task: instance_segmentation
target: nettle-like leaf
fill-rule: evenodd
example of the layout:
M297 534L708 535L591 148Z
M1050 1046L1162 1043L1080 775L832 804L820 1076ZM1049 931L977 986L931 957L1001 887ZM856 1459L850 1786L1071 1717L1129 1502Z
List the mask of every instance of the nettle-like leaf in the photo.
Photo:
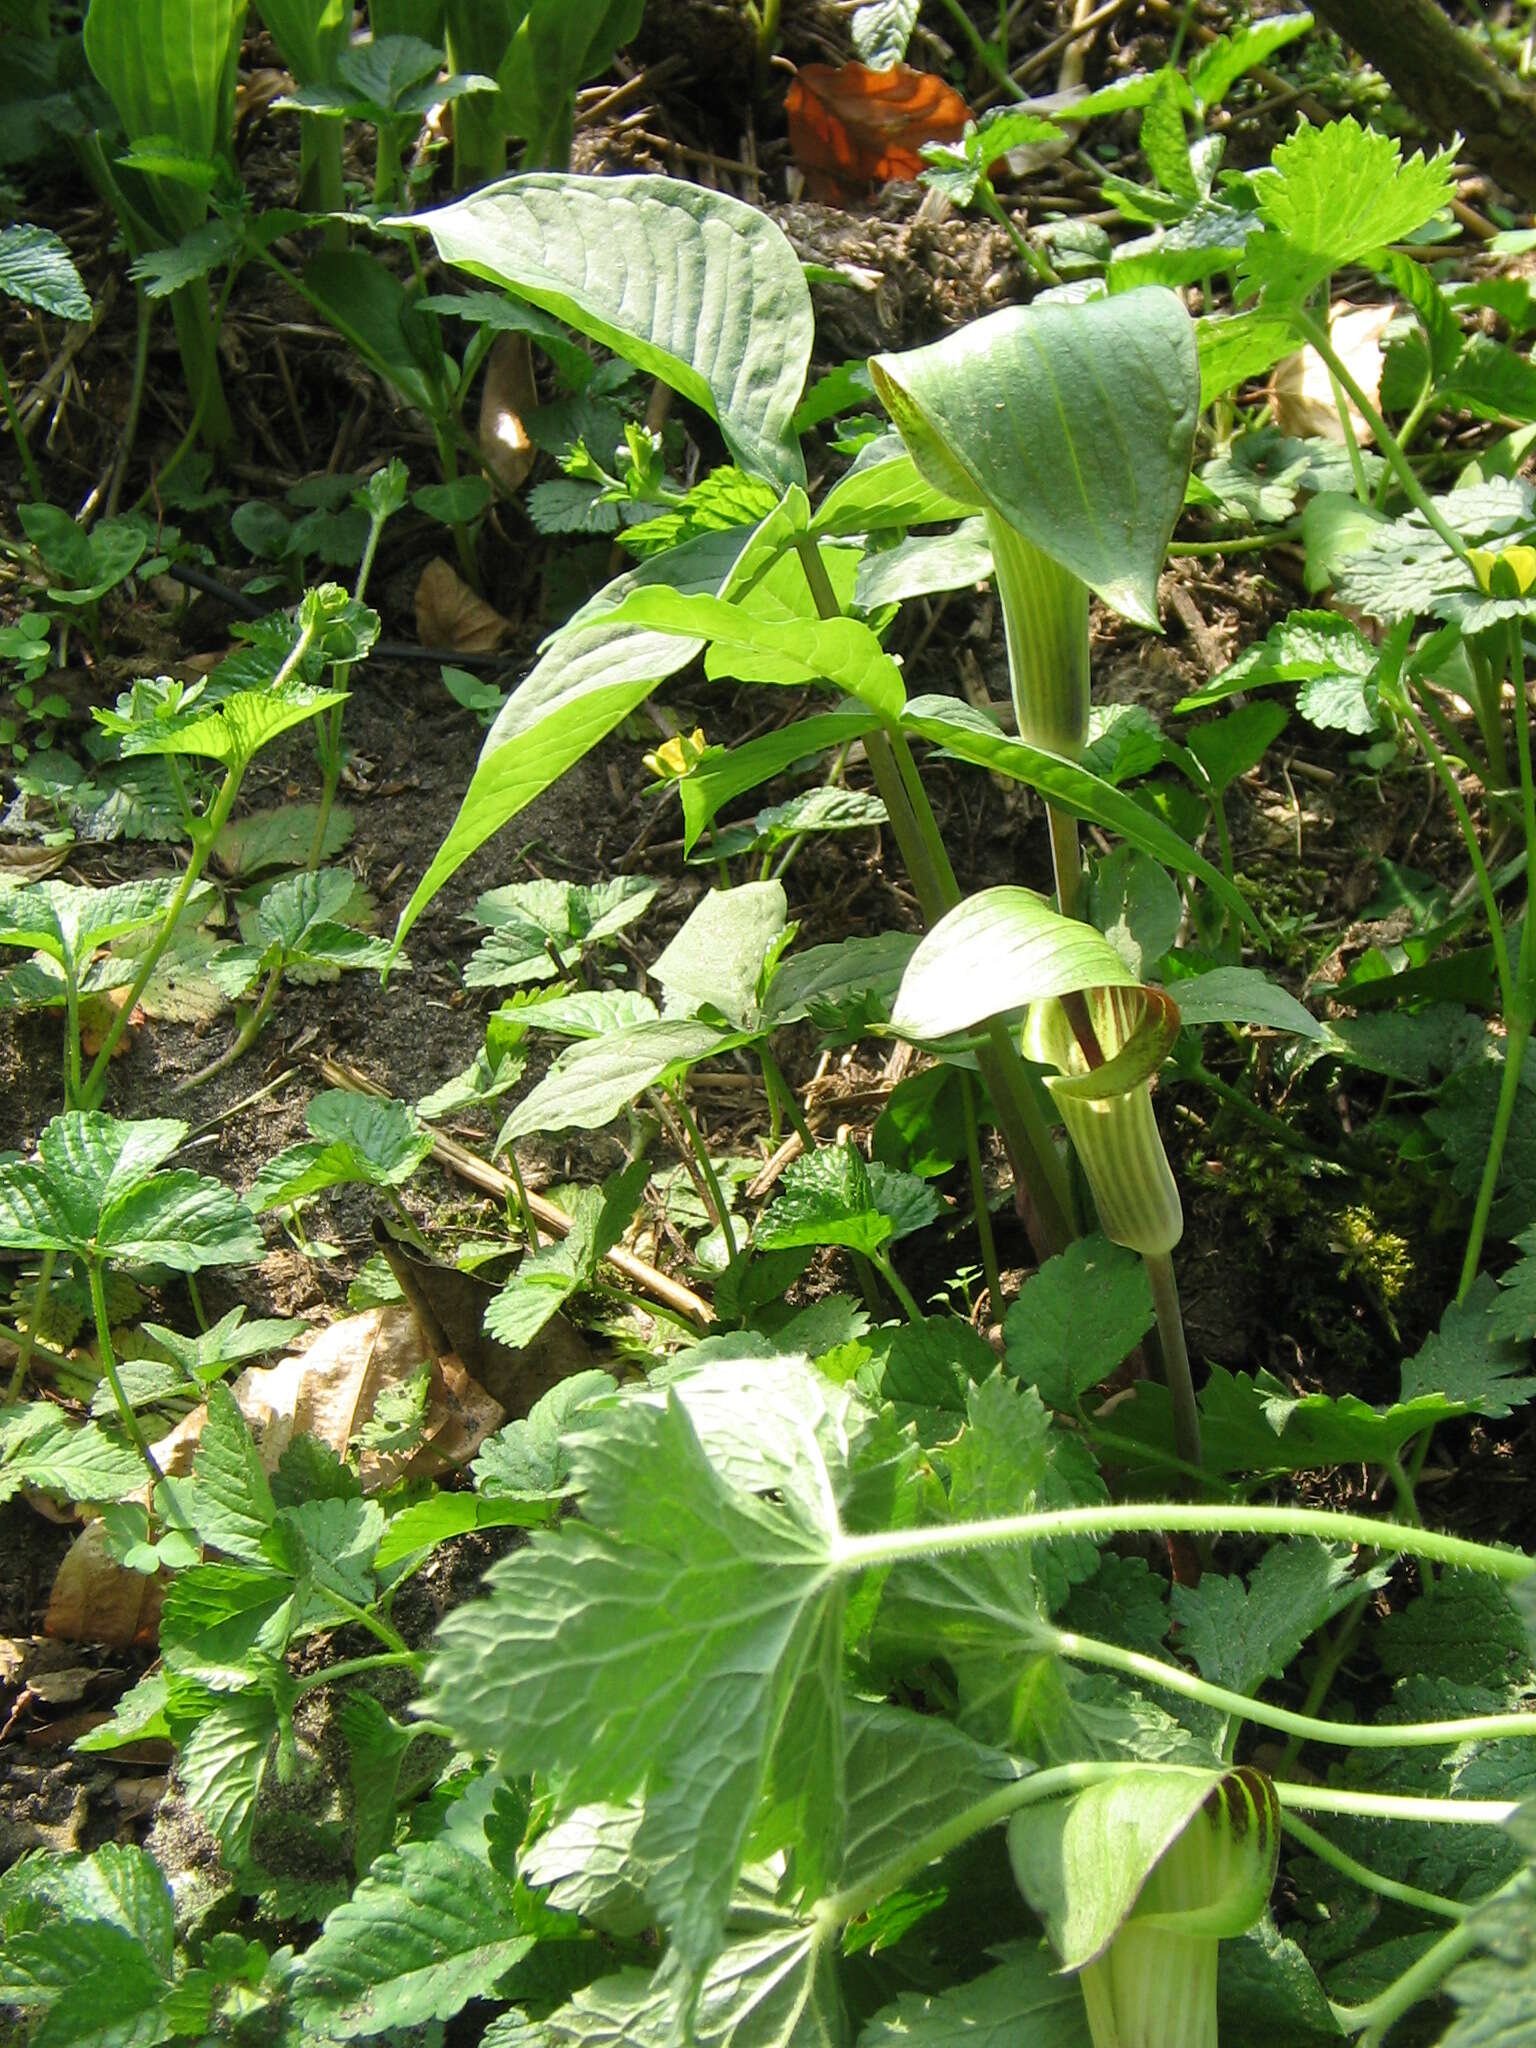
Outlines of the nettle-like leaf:
M1252 1571L1246 1588L1238 1578L1207 1572L1196 1587L1175 1585L1171 1595L1174 1620L1180 1625L1180 1650L1192 1656L1202 1676L1237 1693L1252 1693L1264 1679L1279 1676L1311 1635L1364 1589L1383 1580L1383 1573L1356 1574L1344 1550L1306 1540L1275 1544Z
M1374 731L1381 720L1376 685L1381 650L1353 622L1334 612L1299 611L1273 626L1265 639L1248 650L1204 688L1174 707L1177 713L1198 709L1229 696L1287 683L1300 683L1296 706L1305 718L1322 729L1339 729L1362 737Z
M43 952L69 972L78 973L97 949L161 922L181 884L178 876L165 876L91 889L51 878L17 888L0 888L0 943ZM182 915L195 917L212 893L206 883L197 883L189 894Z
M28 224L16 224L0 229L0 294L59 318L88 322L92 313L91 301L65 244L53 231Z
M641 876L619 876L601 884L581 885L544 879L510 885L481 894L474 905L473 918L491 931L464 968L466 986L498 986L550 979L573 968L584 952L610 940L647 911L661 884Z
M864 64L875 69L885 68L903 61L919 13L921 0L868 0L868 4L856 8L849 28L855 54Z
M840 1787L843 1732L836 1686L843 1609L833 1564L837 1501L849 1485L851 1415L835 1393L787 1360L707 1368L666 1391L583 1413L569 1448L583 1513L492 1568L489 1599L460 1608L444 1623L427 1677L428 1710L447 1718L462 1741L498 1755L506 1770L549 1772L559 1784L562 1811L586 1802L645 1800L634 1848L647 1870L647 1897L689 1968L702 1969L714 1957L752 1818L790 1719L799 1775ZM797 1853L824 1866L840 1819L838 1799L829 1798L797 1842Z
M98 1111L68 1111L52 1120L39 1139L37 1161L0 1165L0 1245L23 1249L54 1249L130 1263L157 1263L183 1272L260 1258L263 1240L249 1209L225 1186L188 1170L156 1170L186 1137L188 1126L176 1120L121 1121Z
M785 1250L800 1246L837 1245L868 1254L880 1252L886 1245L931 1223L942 1211L942 1203L935 1191L913 1175L897 1172L876 1162L868 1165L851 1143L823 1147L791 1164L781 1178L779 1195L759 1219L752 1236L760 1251Z
M148 550L149 532L141 522L126 516L103 520L88 531L60 507L50 504L23 504L17 514L49 577L48 596L56 603L84 607L92 605L127 577Z
M1024 1285L1004 1320L1004 1357L1008 1371L1054 1408L1071 1411L1082 1394L1117 1368L1151 1325L1153 1309L1144 1265L1140 1257L1100 1236L1084 1238L1044 1264Z
M949 2048L960 2039L970 2048L1014 2048L1027 2041L1031 2048L1089 2048L1092 2040L1080 1992L1071 1978L1056 1970L1048 1953L1038 1944L1018 1942L991 1949L996 1965L962 1984L931 1994L902 1992L893 2004L878 2012L860 2034L860 2048Z
M1303 302L1334 270L1365 260L1389 244L1405 240L1451 202L1454 189L1454 151L1442 151L1427 160L1418 152L1404 161L1396 139L1346 116L1323 127L1305 126L1273 151L1273 174L1254 181L1254 193L1266 231L1248 242L1238 273L1248 291L1263 290L1267 305Z
M616 1384L609 1374L595 1370L573 1374L534 1404L527 1417L512 1421L483 1445L472 1467L476 1486L489 1498L555 1502L569 1493L573 1484L566 1438L580 1409L613 1393Z
M0 1501L26 1485L74 1501L113 1502L143 1488L144 1469L136 1453L93 1424L77 1425L53 1405L40 1402L0 1410Z
M290 683L277 690L232 692L214 705L194 704L185 710L169 699L152 706L138 687L112 711L95 708L96 722L118 741L124 757L147 755L189 755L213 759L228 768L244 768L265 745L294 727L345 701L346 693Z
M315 1097L305 1113L312 1138L284 1149L264 1165L251 1185L249 1200L257 1210L290 1205L329 1187L353 1183L389 1188L406 1182L432 1149L433 1138L406 1104L343 1090L328 1090Z
M1529 1256L1521 1264L1501 1277L1497 1289L1487 1275L1479 1275L1464 1300L1449 1305L1436 1332L1402 1368L1401 1398L1407 1403L1427 1395L1439 1395L1476 1413L1501 1418L1536 1396L1536 1375L1531 1375L1528 1343L1536 1333L1536 1301L1532 1300L1533 1263ZM1535 1231L1516 1242L1529 1249Z
M673 387L718 420L729 448L743 468L784 485L804 481L804 466L790 422L806 378L813 330L811 302L798 259L782 232L756 208L714 192L657 177L598 178L538 174L514 178L399 224L429 231L442 258L548 311Z

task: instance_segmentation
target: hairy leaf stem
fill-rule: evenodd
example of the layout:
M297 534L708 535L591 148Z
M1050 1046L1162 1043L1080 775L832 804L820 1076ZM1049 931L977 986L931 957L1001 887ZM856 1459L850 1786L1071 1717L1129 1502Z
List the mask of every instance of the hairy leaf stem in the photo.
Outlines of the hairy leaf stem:
M1507 1583L1518 1583L1536 1574L1536 1560L1520 1551L1495 1547L1425 1529L1379 1521L1354 1513L1250 1504L1159 1502L1126 1502L992 1518L861 1535L839 1535L831 1558L835 1570L857 1571L966 1551L1019 1543L1047 1542L1080 1535L1098 1537L1137 1533L1309 1537L1342 1542L1383 1553L1411 1555L1488 1574Z
M1285 1831L1317 1857L1366 1890L1431 1915L1455 1921L1463 1920L1473 1908L1468 1905L1390 1878L1373 1870L1338 1848L1324 1834L1292 1815L1284 1818Z
M1143 1264L1152 1294L1162 1358L1163 1374L1170 1396L1175 1447L1181 1460L1198 1469L1203 1467L1201 1428L1177 1285L1171 1254L1143 1254Z
M1451 1929L1378 1996L1359 2006L1331 2005L1334 2016L1347 2032L1360 2034L1360 2048L1377 2048L1393 2025L1409 2008L1436 1988L1455 1964L1480 1944L1475 1918L1470 1917ZM1490 1897L1497 1899L1528 1894L1532 1888L1531 1872L1524 1868Z

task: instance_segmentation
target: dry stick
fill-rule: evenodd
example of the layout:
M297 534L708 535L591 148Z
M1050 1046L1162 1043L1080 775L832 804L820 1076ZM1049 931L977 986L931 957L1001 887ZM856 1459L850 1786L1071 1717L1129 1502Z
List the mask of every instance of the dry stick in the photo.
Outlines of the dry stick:
M714 1311L701 1296L620 1247L614 1247L604 1254L604 1260L629 1283L684 1320L701 1327L714 1324ZM504 1200L514 1189L513 1177L450 1138L434 1132L432 1156L437 1163L486 1193ZM320 1055L312 1063L331 1086L375 1097L387 1097L388 1091L349 1065ZM563 1238L572 1230L572 1218L546 1198L528 1189L527 1206L539 1225L553 1236Z

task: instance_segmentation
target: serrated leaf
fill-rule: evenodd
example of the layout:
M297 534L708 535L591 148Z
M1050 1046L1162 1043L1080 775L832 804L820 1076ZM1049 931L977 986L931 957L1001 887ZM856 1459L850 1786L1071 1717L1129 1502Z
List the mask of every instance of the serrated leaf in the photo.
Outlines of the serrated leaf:
M1528 1340L1536 1331L1536 1321L1529 1312L1520 1313L1522 1291L1519 1269L1500 1278L1506 1292L1499 1296L1487 1275L1479 1275L1464 1301L1450 1303L1438 1328L1412 1359L1403 1362L1401 1398L1408 1402L1426 1395L1439 1395L1477 1413L1500 1418L1536 1396L1536 1376L1529 1372Z
M849 27L855 55L871 69L884 69L903 61L919 13L921 0L871 0L855 10Z
M1403 161L1397 140L1348 116L1319 127L1305 126L1273 150L1273 175L1256 180L1252 189L1267 231L1249 241L1238 272L1248 289L1264 289L1267 301L1291 304L1306 298L1331 272L1370 257L1386 245L1403 240L1430 221L1453 197L1454 151L1440 152L1427 161L1419 152Z
M492 1568L489 1599L460 1608L443 1625L428 1676L430 1711L447 1717L463 1740L499 1752L507 1769L558 1772L564 1805L645 1797L636 1850L649 1867L648 1897L688 1965L702 1969L714 1956L752 1815L783 1716L803 1672L819 1664L841 1629L826 1516L837 1489L826 1405L814 1382L783 1361L779 1412L759 1415L757 1446L805 1477L775 1506L727 1481L707 1458L683 1400L703 1380L671 1389L661 1406L633 1401L588 1417L571 1450L584 1513ZM829 1701L822 1745L841 1741Z
M1307 11L1246 23L1230 34L1221 34L1191 58L1188 69L1188 84L1197 103L1203 108L1217 107L1240 77L1269 61L1281 48L1313 28L1313 16Z
M287 1148L265 1164L252 1183L248 1199L257 1210L290 1204L328 1187L353 1183L382 1187L399 1186L410 1177L432 1149L433 1139L407 1104L343 1089L324 1091L311 1102L305 1116L314 1139Z
M1373 1574L1356 1575L1346 1552L1310 1540L1273 1544L1253 1570L1246 1588L1238 1578L1206 1572L1197 1587L1174 1585L1171 1596L1173 1619L1180 1625L1180 1650L1191 1655L1204 1678L1238 1693L1251 1694L1264 1679L1279 1676L1310 1636L1373 1582Z
M53 231L20 222L0 230L0 294L59 318L87 322L92 316L92 305L79 273L63 241Z
M1098 1235L1081 1240L1050 1260L1026 1281L1004 1319L1004 1357L1007 1370L1054 1408L1073 1411L1081 1394L1114 1371L1151 1326L1154 1313L1142 1258Z
M1516 1266L1499 1277L1499 1286L1504 1291L1489 1311L1489 1328L1495 1337L1524 1342L1536 1339L1536 1228L1522 1234L1514 1241L1524 1255Z
M226 1863L233 1869L248 1858L258 1799L278 1731L278 1712L271 1694L261 1689L236 1694L222 1701L200 1719L180 1746L177 1771L194 1810L216 1837Z
M572 1490L570 1457L562 1442L579 1410L615 1391L615 1382L606 1372L594 1370L573 1374L535 1402L527 1417L515 1420L485 1442L472 1466L476 1487L491 1500L555 1501Z
M350 2039L449 2019L473 1998L489 1995L498 1980L533 1948L532 1937L524 1932L513 1886L483 1855L473 1854L455 1840L440 1838L407 1844L379 1858L351 1898L330 1914L320 1935L303 1956L294 1983L294 1999L306 2026L333 2038Z
M246 1422L231 1392L220 1384L209 1389L206 1420L198 1438L191 1480L176 1486L176 1498L203 1543L241 1561L258 1565L265 1561L263 1543L276 1512L261 1459Z
M860 2048L949 2048L962 2039L968 2048L1017 2048L1026 2041L1030 2048L1089 2048L1092 2041L1082 1995L1074 1980L1055 1969L1050 1955L1039 1946L1018 1941L993 1952L1002 1958L994 1967L963 1983L933 1994L900 1992L894 2004L878 2011L859 2036Z
M893 1222L877 1205L869 1168L851 1143L823 1147L793 1162L781 1178L779 1195L760 1217L753 1232L758 1250L771 1251L809 1245L839 1245L867 1254L880 1251L894 1236Z
M55 1407L42 1402L0 1410L0 1499L25 1485L75 1501L115 1502L142 1488L145 1471L135 1451L93 1424L75 1425Z
M663 177L595 178L536 174L510 180L399 224L429 231L443 260L492 279L670 384L716 419L740 466L784 484L804 481L803 462L790 423L809 364L813 323L810 299L796 255L778 228L756 207Z

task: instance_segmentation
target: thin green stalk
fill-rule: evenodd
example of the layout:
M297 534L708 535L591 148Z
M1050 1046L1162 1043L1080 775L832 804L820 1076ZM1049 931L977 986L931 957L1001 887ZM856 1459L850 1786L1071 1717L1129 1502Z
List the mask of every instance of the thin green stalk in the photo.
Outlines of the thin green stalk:
M340 1661L295 1681L295 1696L300 1697L320 1687L354 1676L392 1668L421 1669L427 1659L421 1654L405 1650L356 1657ZM423 1732L418 1723L414 1732Z
M402 1635L381 1617L345 1597L329 1586L323 1589L326 1601L353 1622L375 1636L394 1655L420 1663L424 1660L410 1651Z
M1517 1808L1514 1800L1481 1800L1351 1792L1336 1788L1274 1780L1280 1805L1285 1811L1343 1814L1376 1820L1399 1820L1437 1825L1505 1827Z
M322 788L316 824L306 865L308 871L315 872L323 855L325 838L343 763L341 744L344 704L336 704L322 718L320 743L317 749L322 769ZM353 599L360 604L363 600L379 543L388 514L374 509L353 587ZM334 664L332 671L333 687L341 687L342 664Z
M1373 1599L1373 1589L1367 1585L1360 1590L1344 1612L1332 1634L1324 1637L1313 1676L1302 1704L1302 1713L1313 1715L1326 1698L1341 1666L1353 1647L1366 1613ZM1293 1764L1302 1746L1300 1739L1292 1737L1286 1744L1281 1759L1282 1769Z
M1332 398L1348 457L1356 500L1361 506L1369 507L1372 502L1371 493L1347 398L1335 372L1330 368L1329 375Z
M1360 2048L1377 2048L1396 2021L1414 2005L1434 1991L1457 1962L1480 1946L1476 1919L1469 1918L1450 1930L1376 1997L1358 2006L1332 2005L1334 2016L1347 2032L1360 2034ZM1530 1891L1529 1871L1522 1870L1490 1897L1497 1899Z
M1451 527L1420 482L1396 436L1334 348L1325 323L1308 311L1300 308L1292 314L1293 325L1324 362L1369 426L1378 448L1391 465L1408 499L1458 558L1467 558L1467 542Z
M257 1039L274 1005L282 981L282 968L280 964L271 969L258 1001L250 1010L230 1044L213 1060L175 1085L170 1092L173 1097L189 1092L233 1066Z
M740 1253L731 1220L728 1202L706 1145L681 1089L677 1088L668 1091L679 1122L700 1168L726 1249L728 1269L736 1266Z
M32 500L40 503L46 501L46 492L27 436L15 405L13 391L2 362L0 362L0 401L10 426L18 455Z
M152 1487L165 1498L168 1522L196 1541L196 1532L182 1511L174 1489L159 1465L123 1388L111 1339L109 1313L105 1289L105 1262L97 1257L87 1257L85 1262L97 1334L99 1357L124 1431L150 1477Z
M506 1155L507 1169L512 1185L520 1222L529 1251L538 1251L542 1243L537 1222L533 1212L514 1148L509 1144Z
M998 1321L1003 1313L1001 1277L985 1184L980 1149L975 1087L970 1075L962 1071L959 1076L968 1169L972 1191L974 1212L984 1277L988 1292L991 1318Z
M1361 1514L1243 1503L1122 1502L860 1535L842 1535L836 1542L832 1563L841 1572L875 1569L905 1561L1021 1543L1051 1542L1074 1536L1105 1537L1138 1533L1317 1537L1391 1554L1409 1555L1484 1573L1508 1583L1518 1583L1536 1573L1536 1558L1433 1531L1374 1520ZM1536 1735L1536 1721L1527 1718L1526 1729Z
M1300 539L1302 530L1299 521L1293 521L1263 533L1253 533L1203 541L1171 542L1166 552L1169 557L1205 558L1237 553L1261 551L1277 544Z
M136 340L129 396L114 455L111 479L103 506L104 515L111 517L116 513L136 437L146 385L152 308L146 294L141 287L136 294Z
M1082 866L1077 818L1048 802L1046 807L1058 907L1063 916L1076 919L1081 894Z
M1052 287L1059 286L1063 281L1043 253L1030 244L999 200L989 178L983 175L977 183L976 198L983 208L1004 230L1027 269L1041 283Z
M196 832L188 864L118 1012L113 1019L81 1091L83 1106L90 1106L98 1100L111 1057L154 970L172 938L191 893L232 810L249 761L238 757L229 767L211 809ZM279 689L302 663L319 628L312 622L302 627L298 639L274 678L272 689Z
M816 1151L816 1142L795 1095L765 1040L756 1048L770 1098L781 1104L791 1126L799 1137L806 1154Z
M908 1321L912 1323L920 1323L923 1319L921 1308L897 1272L888 1254L883 1250L870 1250L868 1258L895 1297Z
M44 1314L57 1259L57 1250L50 1249L44 1252L33 1291L28 1323L21 1333L18 1355L6 1397L8 1404L18 1400L28 1372L33 1354L39 1349L35 1332Z
M1181 1667L1105 1641L1042 1625L1033 1635L1041 1651L1136 1678L1227 1715L1307 1741L1348 1748L1381 1749L1437 1745L1473 1740L1536 1739L1536 1716L1515 1712L1413 1723L1334 1722L1299 1714L1206 1681Z
M1332 1166L1342 1166L1342 1162L1333 1154L1302 1138L1281 1119L1264 1110L1241 1091L1214 1073L1202 1060L1194 1059L1180 1069L1277 1143L1299 1154Z
M1027 98L1025 90L1014 80L994 48L985 39L959 0L941 0L978 61L998 88L1014 100L1021 101Z
M1143 1263L1152 1293L1165 1378L1170 1396L1175 1446L1181 1460L1198 1468L1203 1466L1200 1425L1177 1285L1171 1255L1144 1255Z
M1283 1823L1285 1832L1323 1861L1366 1890L1431 1915L1455 1921L1464 1920L1472 1909L1467 1905L1398 1881L1376 1872L1335 1846L1327 1837L1293 1815L1285 1815Z
M1484 1240L1520 1092L1521 1074L1531 1031L1530 1017L1506 1017L1506 1037L1500 1090L1458 1284L1457 1302L1464 1303L1478 1275Z

